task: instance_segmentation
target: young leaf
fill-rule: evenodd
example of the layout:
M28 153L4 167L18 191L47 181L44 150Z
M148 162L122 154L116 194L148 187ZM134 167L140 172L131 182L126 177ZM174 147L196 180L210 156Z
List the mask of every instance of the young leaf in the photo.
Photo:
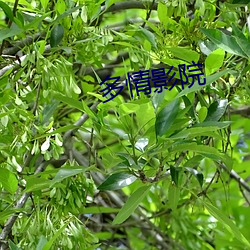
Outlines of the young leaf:
M7 169L3 168L0 168L0 182L5 189L12 194L14 194L16 191L18 187L18 181L16 177L12 172Z
M51 47L56 47L61 41L63 37L64 31L63 25L59 24L57 25L52 29L50 39L50 43Z
M65 223L60 229L56 231L52 238L44 245L43 250L47 250L51 249L51 248L53 244L53 243L65 229L68 225L69 221L68 223Z
M68 166L68 168L61 168L56 175L52 181L51 186L56 183L59 182L60 182L64 179L69 177L72 176L76 175L85 171L85 170L87 170L82 167L76 166L78 167Z
M224 57L225 55L225 51L221 49L218 49L209 54L205 61L205 67L206 75L210 75L218 70L223 64Z
M176 210L180 196L180 189L172 182L169 187L168 192L168 199L169 205L172 210Z
M155 126L156 136L161 136L167 132L167 131L171 126L174 122L178 112L179 108L179 104L178 99L174 99L173 101L160 111L156 118Z
M112 223L113 224L120 224L126 220L134 211L146 195L148 192L151 186L149 185L144 185L136 190L128 199L117 215Z
M157 11L158 17L161 23L163 24L167 24L168 17L167 14L167 7L165 3L161 2L158 3Z
M199 58L199 53L198 53L195 51L189 49L178 47L172 47L167 49L169 50L169 51L173 53L174 56L181 59L191 63L193 60L196 64L198 62Z
M14 20L14 16L12 11L10 7L5 3L2 1L0 1L0 8L2 8L6 16L12 21Z
M198 114L199 122L203 122L205 119L207 115L207 111L208 111L206 107L204 106L202 106L198 112Z
M117 173L113 174L106 179L98 188L100 190L115 190L120 189L131 184L132 183L136 180L136 177L133 175L127 173L121 172L119 173Z

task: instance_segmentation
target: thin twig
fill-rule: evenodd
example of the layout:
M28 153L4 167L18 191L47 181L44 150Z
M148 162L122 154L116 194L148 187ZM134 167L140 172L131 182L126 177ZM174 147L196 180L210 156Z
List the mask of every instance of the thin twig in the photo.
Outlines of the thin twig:
M226 167L224 163L219 164L217 165L224 170L229 174L232 179L236 180L239 184L240 185L247 191L250 192L250 186L237 174L234 170L230 170Z
M36 115L36 113L38 105L40 95L41 85L41 79L39 83L38 82L38 87L37 92L36 99L33 109L33 114Z
M145 27L146 23L146 21L148 21L150 17L152 10L153 7L155 3L155 0L153 0L153 1L148 12L147 13L146 19L141 26L143 29Z

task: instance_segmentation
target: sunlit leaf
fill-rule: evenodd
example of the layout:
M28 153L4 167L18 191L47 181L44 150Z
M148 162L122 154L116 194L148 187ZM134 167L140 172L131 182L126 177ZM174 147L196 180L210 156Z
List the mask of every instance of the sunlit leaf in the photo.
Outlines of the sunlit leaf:
M0 182L5 189L12 194L14 194L16 191L18 187L18 181L16 177L12 172L7 169L3 168L0 168Z
M106 179L98 188L100 190L115 190L120 189L131 184L132 183L137 179L134 175L122 172L117 173L113 174Z
M176 210L180 196L180 190L174 183L170 183L170 185L168 191L168 203L170 207L172 210Z
M209 54L205 61L205 67L206 75L210 75L220 69L223 64L225 53L225 51L221 49L218 49Z

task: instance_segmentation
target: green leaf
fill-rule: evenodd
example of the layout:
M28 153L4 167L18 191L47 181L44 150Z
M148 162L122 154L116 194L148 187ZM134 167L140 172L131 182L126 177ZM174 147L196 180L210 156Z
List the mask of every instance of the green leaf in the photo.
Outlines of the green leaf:
M184 150L196 152L215 161L222 160L230 169L232 165L232 159L225 154L219 152L216 148L204 145L197 145L197 144L193 142L191 143L186 143L188 144L182 143L184 144L174 146L171 150L172 154L174 152L179 152L181 149L182 151Z
M45 18L50 16L51 14L51 12L46 12L44 15L40 16L35 16L35 18L32 16L26 14L28 13L25 13L26 18L28 15L32 21L25 26L24 29L26 31L32 29L37 28Z
M201 155L195 155L195 156L191 158L186 162L185 162L184 166L185 168L188 167L194 167L199 165L201 160L202 160L205 158Z
M216 101L209 106L208 111L207 118L206 116L205 122L210 121L220 121L218 120L222 117L226 110L228 104L228 100L226 99L221 99L223 100Z
M18 35L23 32L23 29L21 29L17 26L15 25L10 28L0 30L0 42L7 38Z
M160 111L156 118L155 126L156 136L161 136L165 134L169 129L174 122L178 113L179 108L179 104L178 99L174 99L173 101Z
M55 184L56 183L60 182L66 178L71 177L69 176L73 176L86 171L86 169L82 167L76 166L77 167L71 166L67 166L65 167L60 169L54 178L51 183L51 186Z
M75 12L79 10L79 9L83 7L83 5L79 5L75 7L73 7L73 8L66 11L57 17L55 21L52 23L57 23L61 20L68 16L69 15L70 15Z
M81 102L75 99L71 98L67 96L65 96L59 93L55 92L53 96L53 97L62 102L67 104L72 107L77 109L83 112L85 112L85 110Z
M58 108L59 102L55 100L52 100L49 104L45 104L44 107L42 114L42 124L46 124L50 119L53 115L56 109Z
M167 24L168 19L167 12L167 8L166 4L165 4L161 2L158 3L157 11L158 17L161 23L166 24Z
M65 132L69 130L79 128L79 126L71 125L68 125L64 126L54 130L53 132L45 133L41 135L37 135L39 136L33 138L32 140L35 140L50 136L51 135L59 134L63 132Z
M191 118L195 120L196 118L194 111L194 108L190 100L186 96L182 96L183 101L184 101L186 109L187 108L189 108L188 111L189 116L191 116Z
M249 58L250 56L250 43L244 36L244 39L243 39L239 37L235 37L236 40L240 47Z
M120 112L119 113L121 112L125 114L124 115L130 114L137 111L139 108L140 110L140 105L132 103L121 103L123 104L119 105Z
M8 219L9 216L15 213L22 212L24 211L23 207L22 209L18 209L8 208L4 211L0 212L0 222L3 223L4 223L6 219Z
M82 207L80 210L81 214L97 214L110 213L114 213L119 212L120 209L111 207L94 206L90 206L92 207Z
M142 37L142 38L147 40L151 43L152 47L156 48L157 46L155 39L155 35L151 32L150 31L139 26L140 30L139 31L139 36ZM138 34L138 30L137 33L135 34Z
M14 17L13 13L11 9L7 4L2 1L0 1L0 8L2 8L6 16L12 21L14 21Z
M65 229L68 225L70 223L68 222L69 223L63 222L65 223L64 226L63 226L58 230L57 230L53 236L45 245L42 250L47 250L51 249L51 248L53 244L53 243Z
M221 122L215 121L203 121L205 122L198 123L192 126L195 127L217 127L217 129L220 129L228 127L228 126L233 123L230 121L225 121Z
M233 23L232 24L232 35L236 37L243 39L241 40L246 40L248 43L248 41L245 36L239 28Z
M16 245L10 240L8 241L10 249L11 250L23 250L20 248Z
M46 179L41 177L38 178L37 176L26 177L26 187L24 191L25 192L37 191L42 190L49 188L51 184L51 180Z
M43 248L46 244L48 242L45 236L43 235L41 235L37 246L36 249L37 250L43 250Z
M62 25L60 24L57 25L52 29L50 39L50 43L51 47L55 47L60 43L63 38L64 33L64 29Z
M163 91L160 93L154 93L154 94L151 99L153 106L155 110L155 112L156 112L159 106L160 106L164 99L165 94L166 96L166 91L164 88Z
M151 186L149 185L144 185L136 190L128 199L124 206L121 209L117 215L112 223L113 224L120 224L123 222L131 215L141 202L148 192Z
M218 49L209 54L205 61L205 67L206 75L210 75L218 70L222 66L224 61L225 51L221 49Z
M133 175L127 173L121 172L113 174L106 179L98 188L100 190L115 190L120 189L131 184L132 183L136 180L136 177Z
M220 222L221 222L226 229L230 232L231 232L233 236L234 236L239 240L245 245L249 248L250 248L250 243L240 231L233 221L228 218L223 212L211 204L204 201L202 201L209 213L214 217Z
M191 88L186 88L177 95L176 98L178 98L184 95L186 95L193 92L200 90L205 87L209 85L220 78L221 77L226 74L229 73L234 72L230 70L223 70L223 71L216 73L207 77L206 78L206 84L204 85L199 85L197 80Z
M193 60L196 64L197 63L199 59L199 55L200 56L198 52L188 49L179 47L178 47L172 47L167 49L169 50L169 51L173 53L174 56L178 58L191 63Z
M246 57L246 55L237 42L236 38L232 36L229 36L225 34L221 31L216 29L208 29L200 28L201 32L202 32L213 42L220 48L232 54L239 55L239 56Z
M195 176L199 183L201 187L202 187L204 179L204 177L202 173L193 168L186 167L185 169L193 175Z
M188 139L193 138L197 136L207 135L205 134L210 131L214 131L220 128L216 127L192 127L187 129L186 129L170 137L170 139Z
M16 191L18 187L18 181L16 177L12 172L7 169L3 168L0 168L0 182L5 189L12 194L14 194Z
M178 185L179 173L181 170L180 168L176 168L172 166L170 166L170 173L172 180L177 187Z
M40 0L41 4L44 9L46 9L49 2L49 0Z
M177 209L178 202L180 197L180 189L172 182L169 187L168 192L168 200L169 206L173 211Z
M208 111L206 107L204 105L203 108L202 106L198 112L198 117L200 122L203 122L205 119L207 115L207 111Z

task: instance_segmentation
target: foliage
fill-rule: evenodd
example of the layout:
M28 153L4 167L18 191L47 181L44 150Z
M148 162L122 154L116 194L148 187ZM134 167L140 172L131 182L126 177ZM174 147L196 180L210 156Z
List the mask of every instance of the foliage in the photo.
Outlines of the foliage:
M250 49L248 1L211 1L196 0L150 1L131 1L101 0L97 1L69 0L48 1L22 0L0 2L0 109L0 136L0 220L1 226L0 241L1 249L173 249L250 249L249 215L250 193L249 178L250 116L249 53ZM180 83L179 64L189 65L193 62L202 63L206 79L206 85L199 85L197 79L192 87L178 84L170 91L166 89L159 93L152 87L151 95L136 96L134 89L127 89L126 82L126 73L159 68L172 69ZM107 76L120 77L118 84L124 88L113 100L103 103L106 99L100 91L106 86L100 84Z

